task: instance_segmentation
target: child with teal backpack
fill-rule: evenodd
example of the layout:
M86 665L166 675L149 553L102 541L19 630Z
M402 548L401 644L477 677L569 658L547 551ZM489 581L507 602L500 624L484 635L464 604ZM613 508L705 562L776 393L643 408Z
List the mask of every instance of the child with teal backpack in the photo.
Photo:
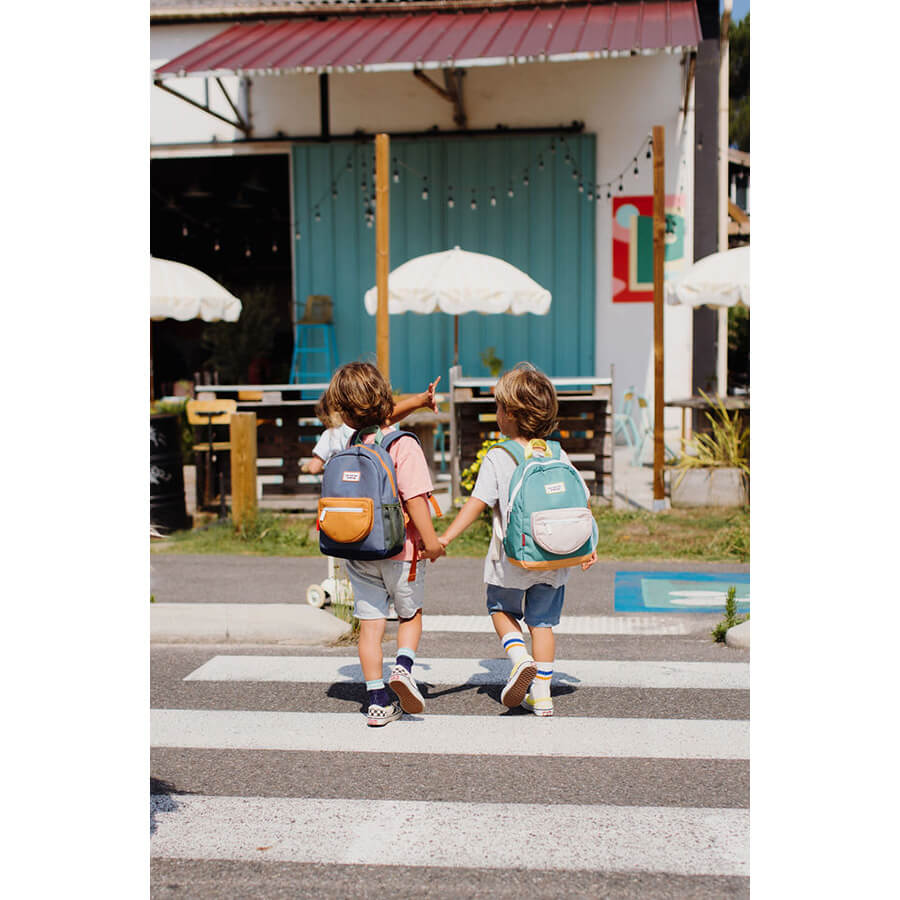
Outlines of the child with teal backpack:
M555 657L554 627L559 624L570 567L579 566L585 571L596 562L597 529L590 510L588 487L557 442L546 439L556 427L558 403L554 387L546 376L529 363L521 363L501 376L494 390L498 426L507 439L491 447L482 460L472 494L440 540L445 547L475 521L485 509L492 509L492 537L484 568L487 608L496 632L513 665L500 701L510 709L520 705L541 717L554 714L550 689ZM533 655L528 653L519 622L523 618L531 634Z

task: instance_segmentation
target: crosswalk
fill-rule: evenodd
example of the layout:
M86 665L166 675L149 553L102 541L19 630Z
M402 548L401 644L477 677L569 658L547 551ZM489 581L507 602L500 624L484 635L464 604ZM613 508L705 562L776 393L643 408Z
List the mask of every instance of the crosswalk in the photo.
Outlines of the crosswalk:
M745 653L722 650L692 636L606 633L603 646L584 634L559 635L553 686L557 715L543 719L498 704L509 665L490 636L464 630L428 633L427 624L415 673L426 697L426 712L379 729L367 728L362 711L365 692L357 656L333 650L160 648L151 713L151 873L153 894L195 896L283 896L367 897L389 892L431 897L584 896L696 897L749 896L749 664Z

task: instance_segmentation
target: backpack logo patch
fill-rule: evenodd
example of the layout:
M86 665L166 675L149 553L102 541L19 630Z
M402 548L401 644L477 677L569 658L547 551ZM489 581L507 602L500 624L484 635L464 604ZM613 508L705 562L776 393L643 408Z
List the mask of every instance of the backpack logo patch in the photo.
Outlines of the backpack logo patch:
M562 493L566 490L565 486L563 482L557 482L555 483L551 483L544 486L545 491L547 495Z
M360 471L345 471L342 475L342 481L347 482L360 482Z

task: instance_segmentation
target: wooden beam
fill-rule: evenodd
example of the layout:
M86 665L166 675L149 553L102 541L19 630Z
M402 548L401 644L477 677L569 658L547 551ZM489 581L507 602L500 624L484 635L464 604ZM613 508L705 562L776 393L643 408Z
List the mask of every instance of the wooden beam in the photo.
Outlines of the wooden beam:
M241 531L253 523L257 515L257 424L255 411L231 414L229 426L231 450L231 477L232 521L235 528Z
M654 451L653 476L653 512L665 510L665 494L663 474L664 460L664 354L663 303L665 236L665 131L663 126L653 126L653 260L654 304Z
M377 366L386 380L390 381L389 367L389 326L388 303L389 245L389 134L381 133L375 137L376 188L376 281L378 303L376 317L376 358Z

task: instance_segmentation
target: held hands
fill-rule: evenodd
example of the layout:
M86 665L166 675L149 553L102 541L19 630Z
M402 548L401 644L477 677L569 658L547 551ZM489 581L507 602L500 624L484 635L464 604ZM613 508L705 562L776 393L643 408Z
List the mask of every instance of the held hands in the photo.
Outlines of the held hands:
M445 555L444 545L438 541L435 545L429 548L420 537L418 544L418 548L419 556L430 561L434 561L441 556Z
M588 561L581 564L582 571L586 571L597 562L597 554L595 550Z

